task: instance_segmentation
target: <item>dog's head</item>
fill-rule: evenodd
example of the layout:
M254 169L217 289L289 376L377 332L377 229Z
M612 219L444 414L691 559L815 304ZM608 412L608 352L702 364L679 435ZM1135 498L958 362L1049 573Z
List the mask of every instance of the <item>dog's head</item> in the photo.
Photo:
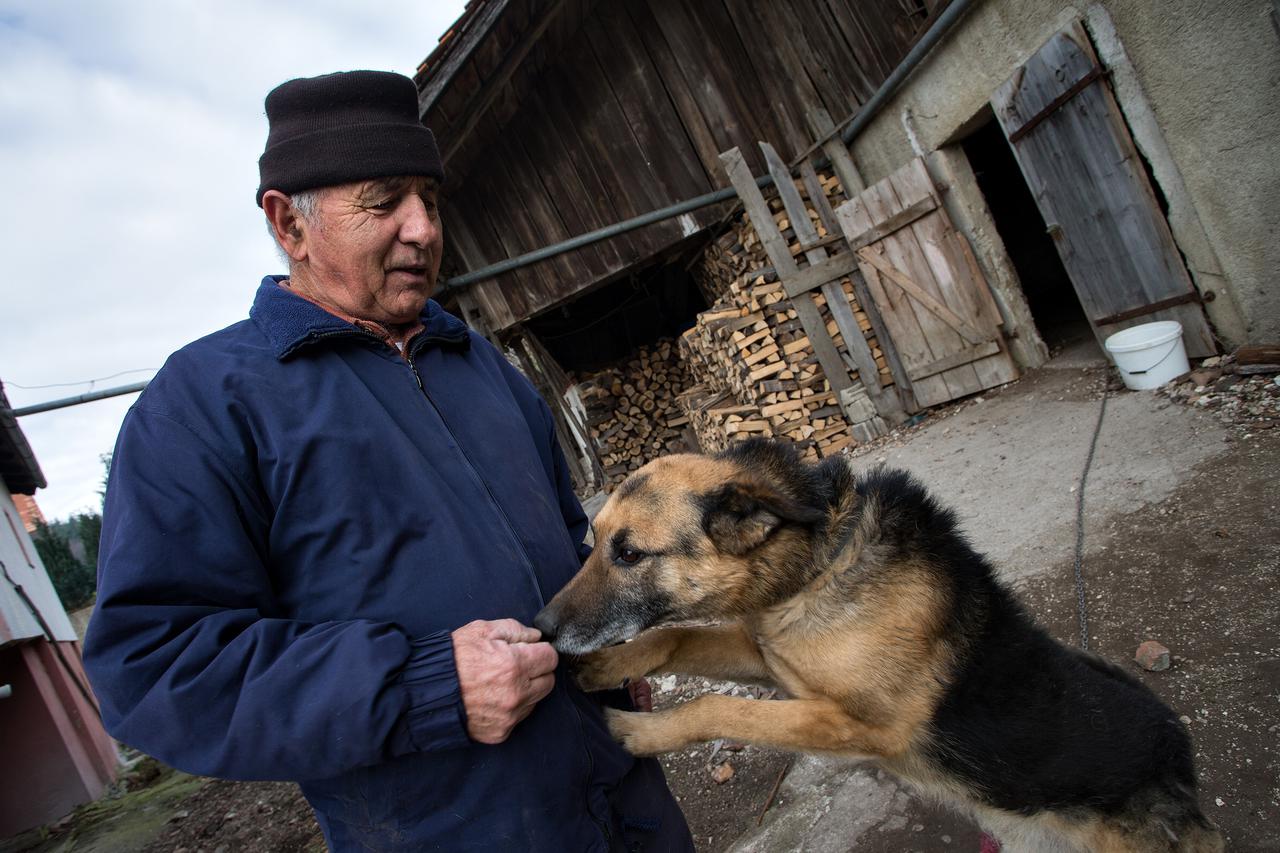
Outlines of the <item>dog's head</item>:
M795 592L798 567L809 559L811 530L827 516L811 480L811 469L799 462L789 445L752 440L714 457L694 455L667 456L649 463L621 484L594 520L595 549L579 573L537 616L534 623L563 653L582 654L628 639L652 625L694 619L712 620L747 613L767 606Z

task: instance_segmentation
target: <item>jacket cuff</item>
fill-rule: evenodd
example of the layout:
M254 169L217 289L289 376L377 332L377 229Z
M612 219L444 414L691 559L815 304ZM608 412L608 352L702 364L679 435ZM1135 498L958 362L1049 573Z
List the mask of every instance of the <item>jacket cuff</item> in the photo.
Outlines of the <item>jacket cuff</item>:
M456 669L451 632L442 631L411 641L409 658L396 681L397 686L407 692L406 708L391 734L389 745L392 756L457 748L470 744Z

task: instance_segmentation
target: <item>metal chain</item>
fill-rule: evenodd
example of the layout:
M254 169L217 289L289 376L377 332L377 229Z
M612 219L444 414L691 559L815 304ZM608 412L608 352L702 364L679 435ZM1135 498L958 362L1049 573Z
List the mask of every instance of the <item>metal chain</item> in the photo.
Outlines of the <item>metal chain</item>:
M1100 409L1077 492L1076 537L1074 572L1078 603L1078 614L1080 630L1080 645L1083 650L1089 650L1087 606L1083 568L1084 526L1084 496L1087 479L1094 457L1105 413L1108 396L1107 380L1104 379L1103 394Z

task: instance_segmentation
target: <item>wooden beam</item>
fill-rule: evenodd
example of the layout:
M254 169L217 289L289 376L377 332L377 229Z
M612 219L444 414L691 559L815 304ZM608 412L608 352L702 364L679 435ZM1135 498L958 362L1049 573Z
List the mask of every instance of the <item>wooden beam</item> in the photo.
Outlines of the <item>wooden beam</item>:
M471 56L475 49L486 36L509 5L509 0L490 0L482 8L476 20L469 22L465 31L454 36L459 42L444 61L442 66L432 73L430 77L419 93L418 98L419 117L424 117Z
M994 355L1000 352L1000 344L995 341L989 341L982 344L967 348L927 364L913 371L915 379L922 379L988 356Z
M986 343L986 338L946 306L937 300L876 252L869 248L863 248L856 253L867 263L906 292L922 306L952 328L971 344L976 345Z
M465 120L459 129L449 131L449 139L444 151L443 162L447 163L463 144L490 107L492 103L565 5L565 0L554 0L531 30L521 36L508 52L496 70L486 79L479 92L469 102Z
M856 256L850 252L828 259L825 249L816 247L805 251L810 266L789 281L789 277L783 277L784 290L793 298L800 291L794 287L795 280L807 276L825 279L819 283L827 302L828 310L835 321L862 384L875 404L877 413L896 423L906 419L898 399L883 393L875 360L839 281L856 267ZM818 235L788 168L770 143L760 142L760 147L798 238L803 242L817 242ZM814 176L809 189L825 202L825 194ZM815 208L820 208L819 201L813 200Z
M798 265L790 253L790 249L778 230L769 207L739 149L736 147L720 154L720 159L731 182L738 194L780 278L784 281L798 272ZM821 367L833 392L837 395L843 390L854 385L810 295L804 292L793 298L792 303L813 347Z
M824 109L810 111L809 120L819 135L827 137L821 148L830 160L833 168L842 185L846 198L852 199L866 187L847 147L835 132L835 125Z
M849 238L850 248L855 252L887 237L927 215L938 207L933 197L924 197L880 223L859 234Z
M843 253L800 270L793 275L786 276L782 279L784 290L789 297L794 297L850 275L857 266L856 257L851 253Z

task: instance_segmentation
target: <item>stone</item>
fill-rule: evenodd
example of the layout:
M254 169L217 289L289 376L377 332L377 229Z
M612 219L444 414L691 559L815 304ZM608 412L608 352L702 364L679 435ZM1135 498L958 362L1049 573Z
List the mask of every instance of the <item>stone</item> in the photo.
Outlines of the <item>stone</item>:
M1135 660L1143 669L1155 672L1167 670L1170 666L1170 650L1157 641L1149 640L1142 643L1138 648L1135 654Z
M1190 372L1190 380L1197 386L1207 386L1222 377L1222 371L1218 368L1201 368Z
M1215 368L1222 364L1222 358L1218 356L1208 358L1204 359L1201 363L1201 368Z
M723 784L731 779L735 773L734 769L729 762L725 762L712 769L711 774L712 780L718 785Z

